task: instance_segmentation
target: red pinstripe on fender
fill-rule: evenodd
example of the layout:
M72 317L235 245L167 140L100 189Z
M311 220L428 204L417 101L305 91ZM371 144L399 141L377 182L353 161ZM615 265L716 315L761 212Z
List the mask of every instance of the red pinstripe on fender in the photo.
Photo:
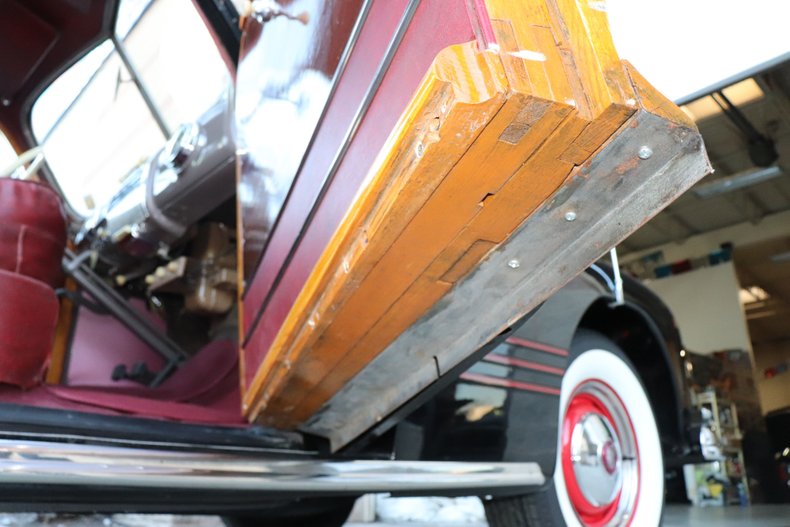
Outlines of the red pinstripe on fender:
M463 380L490 386L494 386L514 389L519 390L546 394L560 396L560 389L536 384L523 382L514 380L469 372L465 372L459 377Z
M564 357L568 357L568 350L520 338L516 337L510 337L506 339L507 343L514 345L531 349L548 353Z
M489 362L526 369L562 376L564 372L564 369L508 356L497 354L499 353L490 353L482 360Z

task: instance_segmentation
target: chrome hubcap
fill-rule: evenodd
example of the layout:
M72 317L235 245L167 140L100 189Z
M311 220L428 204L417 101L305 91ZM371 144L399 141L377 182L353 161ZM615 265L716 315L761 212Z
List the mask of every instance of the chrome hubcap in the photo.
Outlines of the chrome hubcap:
M570 398L563 418L561 440L562 470L569 499L582 525L589 526L618 526L627 524L635 509L639 490L639 457L636 436L626 407L611 387L599 380L587 380L577 387Z
M622 452L616 435L606 418L596 413L585 414L574 427L571 440L571 459L576 480L583 495L593 505L599 507L611 504L619 494L622 481Z

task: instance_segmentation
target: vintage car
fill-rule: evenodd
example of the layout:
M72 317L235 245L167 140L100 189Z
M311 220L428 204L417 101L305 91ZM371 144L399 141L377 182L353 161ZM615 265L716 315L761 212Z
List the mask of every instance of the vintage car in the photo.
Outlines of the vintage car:
M0 126L20 157L0 177L0 507L6 510L193 512L222 514L231 525L343 525L357 496L371 492L482 496L491 525L657 525L663 507L664 468L699 456L699 420L688 408L679 336L667 308L647 289L597 259L709 170L695 125L615 55L599 1L300 0L267 1L183 0L0 1Z

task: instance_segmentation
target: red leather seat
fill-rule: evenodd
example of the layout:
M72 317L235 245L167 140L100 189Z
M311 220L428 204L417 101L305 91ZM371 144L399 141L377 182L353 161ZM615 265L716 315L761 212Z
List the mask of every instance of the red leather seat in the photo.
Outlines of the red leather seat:
M0 178L0 223L14 223L38 228L49 233L65 244L66 236L66 220L61 200L58 194L49 187L36 182L5 178Z
M17 224L6 224L0 222L0 269L24 275L44 282L53 287L59 287L63 281L61 266L65 245L46 232L36 228Z
M0 178L0 382L28 388L40 382L51 348L56 328L59 305L54 289L63 281L61 263L66 242L66 219L59 196L49 187L34 182Z
M34 182L0 178L0 269L22 274L42 281L54 287L59 286L62 282L61 262L66 243L66 219L59 196L47 186Z
M27 388L39 383L51 349L58 317L59 303L53 289L47 284L35 279L0 269L0 382L12 384Z

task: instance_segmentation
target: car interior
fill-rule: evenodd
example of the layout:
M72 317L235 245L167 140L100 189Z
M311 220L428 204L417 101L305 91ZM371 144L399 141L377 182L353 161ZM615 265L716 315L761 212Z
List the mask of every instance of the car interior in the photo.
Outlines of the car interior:
M194 423L243 426L239 390L236 293L235 145L232 138L233 100L232 95L233 59L206 17L192 3L177 0L61 1L0 2L4 12L13 14L0 20L0 46L19 52L0 58L0 122L11 146L34 145L0 174L0 402L113 415L129 415ZM238 13L226 2L228 28L238 28ZM164 30L177 19L179 32Z

